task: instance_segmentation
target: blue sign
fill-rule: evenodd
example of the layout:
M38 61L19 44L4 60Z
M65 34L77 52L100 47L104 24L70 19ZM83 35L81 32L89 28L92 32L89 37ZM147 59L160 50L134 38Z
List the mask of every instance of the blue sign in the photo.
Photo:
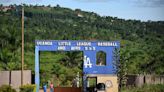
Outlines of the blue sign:
M83 57L83 73L86 74L115 74L113 62L113 52L115 48L119 48L120 44L118 41L85 41L79 40L81 41L67 40L39 40L35 41L35 83L37 83L39 85L39 51L82 51L84 56ZM102 51L106 53L106 65L100 66L99 67L96 63L96 54L101 51Z

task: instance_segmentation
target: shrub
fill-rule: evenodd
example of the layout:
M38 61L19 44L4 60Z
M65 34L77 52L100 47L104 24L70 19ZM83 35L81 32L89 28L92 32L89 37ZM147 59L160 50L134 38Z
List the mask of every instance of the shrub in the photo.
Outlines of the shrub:
M122 89L122 92L164 92L164 84L152 84L150 85L145 85L141 87L137 87L125 88Z
M6 85L2 85L0 88L0 92L16 92L16 90L11 87L12 86Z
M26 84L28 85L24 85L20 87L20 92L34 92L36 90L36 86L34 85Z

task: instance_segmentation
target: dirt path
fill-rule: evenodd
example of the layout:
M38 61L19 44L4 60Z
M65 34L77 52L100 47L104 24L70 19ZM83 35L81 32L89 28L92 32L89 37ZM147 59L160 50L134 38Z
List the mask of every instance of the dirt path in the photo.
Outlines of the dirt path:
M39 92L44 92L43 89L40 89ZM50 89L47 89L47 92L50 92Z

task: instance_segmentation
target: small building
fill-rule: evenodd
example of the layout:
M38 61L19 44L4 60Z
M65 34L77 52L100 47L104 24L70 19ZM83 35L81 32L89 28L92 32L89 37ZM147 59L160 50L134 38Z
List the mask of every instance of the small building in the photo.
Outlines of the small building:
M84 17L82 14L78 13L77 16L80 17Z
M15 9L15 7L13 6L2 6L1 8L0 6L0 11L7 12L9 10Z

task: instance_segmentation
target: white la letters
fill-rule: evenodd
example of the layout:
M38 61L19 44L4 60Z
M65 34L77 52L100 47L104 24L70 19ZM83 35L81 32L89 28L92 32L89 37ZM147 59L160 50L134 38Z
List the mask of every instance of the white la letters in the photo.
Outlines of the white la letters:
M84 58L84 67L86 68L90 67L88 68L92 68L92 62L91 64L90 58L85 55Z

